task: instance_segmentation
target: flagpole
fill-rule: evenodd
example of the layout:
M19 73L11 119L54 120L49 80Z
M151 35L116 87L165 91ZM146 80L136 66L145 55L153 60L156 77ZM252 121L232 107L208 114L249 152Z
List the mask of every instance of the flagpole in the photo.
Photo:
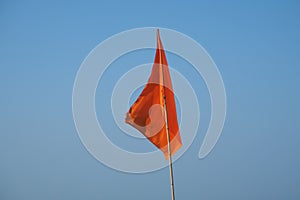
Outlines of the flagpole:
M171 152L170 138L168 122L167 111L166 99L165 92L164 86L165 88L164 81L164 71L163 67L164 67L161 63L162 63L161 56L162 58L161 51L162 49L160 45L160 38L159 29L157 29L157 36L159 39L158 46L160 54L159 58L160 58L160 65L162 73L163 91L164 108L164 112L166 125L167 139L167 143L169 159L169 164L170 178L171 192L172 200L175 200L174 182L173 175L173 168Z
M172 196L172 200L176 200L175 199L174 185L173 172L172 158L171 154L170 137L169 132L168 121L166 109L166 97L164 93L164 109L166 125L167 134L168 146L169 162L170 176L171 192Z

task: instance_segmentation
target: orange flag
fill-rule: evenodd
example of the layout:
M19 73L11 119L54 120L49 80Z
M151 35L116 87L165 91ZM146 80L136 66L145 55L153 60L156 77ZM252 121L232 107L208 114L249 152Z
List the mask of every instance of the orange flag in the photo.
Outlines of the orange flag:
M157 48L154 63L150 77L139 97L131 107L126 115L125 122L133 126L143 134L158 148L162 151L167 159L169 158L168 142L170 145L170 152L172 156L182 145L178 124L173 89L167 61L161 40L160 39L159 30L157 30Z

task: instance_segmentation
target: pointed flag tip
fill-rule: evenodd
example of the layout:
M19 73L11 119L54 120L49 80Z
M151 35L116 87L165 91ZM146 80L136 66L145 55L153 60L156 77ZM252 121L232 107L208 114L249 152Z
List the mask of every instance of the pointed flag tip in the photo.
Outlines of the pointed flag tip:
M156 34L158 38L160 36L160 32L158 27L156 30Z
M157 45L157 49L163 50L162 42L161 41L159 28L157 28L156 31Z

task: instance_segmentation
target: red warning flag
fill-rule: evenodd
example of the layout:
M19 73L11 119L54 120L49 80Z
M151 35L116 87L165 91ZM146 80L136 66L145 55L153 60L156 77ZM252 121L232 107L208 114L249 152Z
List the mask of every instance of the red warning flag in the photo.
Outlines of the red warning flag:
M143 134L158 148L165 154L166 159L169 159L168 143L169 141L171 155L173 155L182 145L178 123L172 83L165 54L158 30L157 31L157 48L154 63L151 74L148 81L140 95L131 107L126 115L125 122L133 126Z

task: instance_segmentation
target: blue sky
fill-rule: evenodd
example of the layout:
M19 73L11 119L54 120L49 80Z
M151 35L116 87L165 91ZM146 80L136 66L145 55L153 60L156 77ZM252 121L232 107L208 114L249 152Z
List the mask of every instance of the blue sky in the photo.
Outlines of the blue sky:
M95 46L112 35L128 29L149 26L170 28L189 35L204 47L215 61L222 75L227 94L227 118L221 138L212 152L203 160L198 160L198 151L209 122L209 97L200 77L194 77L191 69L180 69L187 75L195 89L200 100L201 114L201 124L196 139L190 148L174 165L176 195L177 199L228 199L232 200L251 199L299 199L300 167L299 79L300 71L299 53L300 49L300 4L296 1L251 1L242 3L241 1L201 1L176 3L169 1L108 1L104 2L90 1L63 2L58 1L0 1L0 87L1 91L0 106L0 198L4 200L31 199L55 199L59 200L72 199L170 199L169 176L167 168L152 173L136 175L118 172L103 165L91 156L81 143L76 131L72 114L72 91L76 73L84 59ZM152 62L155 53L147 50L143 58ZM101 105L106 103L107 96L103 95L103 102L98 104L98 115L101 119ZM100 101L102 93L100 87L96 97ZM113 139L118 140L118 133L114 132ZM114 126L109 117L106 124ZM135 60L134 54L129 55L129 59ZM172 55L167 55L170 63L171 62ZM152 148L145 140L145 145Z

